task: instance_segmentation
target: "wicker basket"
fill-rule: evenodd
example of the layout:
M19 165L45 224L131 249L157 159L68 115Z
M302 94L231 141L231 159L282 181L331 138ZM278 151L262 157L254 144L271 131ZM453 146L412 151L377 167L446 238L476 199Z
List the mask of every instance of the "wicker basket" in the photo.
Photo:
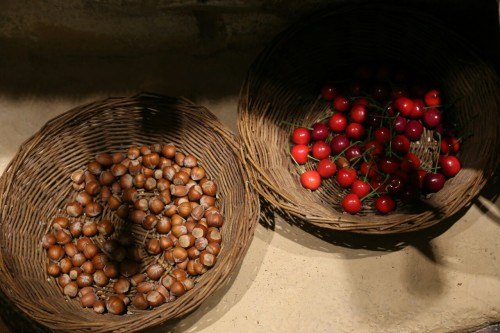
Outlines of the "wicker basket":
M408 232L427 228L452 215L467 204L479 192L498 163L500 120L498 78L492 67L475 55L472 47L434 18L425 13L404 7L371 3L367 4L347 5L315 14L296 23L277 36L253 63L241 88L238 121L247 163L255 188L266 200L290 214L322 228L375 234ZM463 144L460 156L463 168L457 176L447 181L444 189L427 199L418 207L399 207L397 211L387 215L381 215L370 209L364 209L362 214L353 216L342 212L340 201L346 191L327 179L316 192L301 187L297 170L285 152L293 127L284 123L312 124L326 107L318 103L319 87L326 74L368 63L374 59L390 63L396 62L422 74L425 78L441 87L447 99L456 102L454 110L456 120L463 132L474 134ZM412 150L420 154L425 151L423 140L413 144Z
M34 321L53 330L81 332L137 331L163 323L170 319L181 317L193 311L209 296L228 281L234 269L241 261L250 243L259 215L258 195L249 187L246 174L242 165L240 145L235 136L205 108L195 105L186 99L147 94L140 94L132 97L110 98L75 108L51 120L37 133L24 143L1 177L1 222L0 278L2 291L12 303ZM41 245L41 240L51 219L63 210L73 190L69 176L72 171L82 168L99 152L123 151L132 145L163 143L174 143L180 151L197 156L211 178L216 180L219 188L218 205L226 221L221 230L224 242L216 265L198 278L194 288L176 300L151 310L136 311L120 316L108 314L100 315L89 309L82 309L79 300L65 298L54 279L48 279L45 270L46 254ZM117 224L124 223L105 207L103 214L110 216Z

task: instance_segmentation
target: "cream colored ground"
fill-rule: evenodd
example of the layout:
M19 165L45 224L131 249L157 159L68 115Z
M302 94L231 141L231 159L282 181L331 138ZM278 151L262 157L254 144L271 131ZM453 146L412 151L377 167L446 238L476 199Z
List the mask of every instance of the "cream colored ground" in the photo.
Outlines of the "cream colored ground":
M500 212L499 183L497 179L491 181L473 204L456 219L415 238L405 239L413 244L398 248L396 239L390 238L380 242L388 247L385 251L359 248L366 240L360 236L349 237L333 234L330 240L324 240L276 217L274 231L259 224L247 255L229 283L206 301L198 310L181 320L147 332L286 332L435 333L466 332L490 322L500 321L500 241ZM15 69L10 74L13 79L16 74L25 75L18 86L0 96L0 172L4 170L22 142L37 131L51 118L82 103L110 96L124 95L144 91L186 96L206 106L235 131L238 88L253 55L233 55L233 59L239 59L239 65L231 67L225 58L197 67L185 66L166 75L168 70L157 72L148 60L140 59L137 64L130 60L115 60L108 65L100 60L91 66L87 62L79 68L58 63L56 72L49 66L30 73L29 66ZM89 80L95 72L98 78ZM215 69L203 71L213 65ZM203 94L205 87L209 94ZM214 71L221 76L213 76Z

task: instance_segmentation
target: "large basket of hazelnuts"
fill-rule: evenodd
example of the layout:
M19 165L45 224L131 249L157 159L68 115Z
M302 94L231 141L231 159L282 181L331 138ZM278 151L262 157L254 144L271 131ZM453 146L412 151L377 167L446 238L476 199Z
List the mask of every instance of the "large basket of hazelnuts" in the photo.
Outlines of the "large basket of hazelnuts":
M278 35L253 63L241 88L238 122L248 168L255 188L265 199L285 212L317 227L371 234L400 233L427 228L455 214L477 195L498 164L500 123L499 80L493 68L473 52L474 48L437 19L424 12L402 6L367 3L341 6L312 15L299 21Z
M23 144L1 177L0 264L1 290L8 300L36 323L53 330L83 332L135 331L158 325L192 312L213 292L229 281L231 274L246 253L259 215L258 195L248 186L248 181L242 162L238 139L208 110L185 99L143 93L135 96L110 98L81 106L60 115L49 122L37 133Z

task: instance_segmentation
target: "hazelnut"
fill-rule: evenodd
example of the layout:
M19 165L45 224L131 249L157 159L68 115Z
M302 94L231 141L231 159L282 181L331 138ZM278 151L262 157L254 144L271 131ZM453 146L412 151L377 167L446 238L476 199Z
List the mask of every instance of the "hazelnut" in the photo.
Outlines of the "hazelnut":
M133 299L132 301L132 305L137 309L141 310L145 310L149 308L149 305L143 293L137 293Z
M123 314L126 310L126 306L123 300L119 297L115 295L111 296L110 295L106 301L106 308L109 313L117 315Z

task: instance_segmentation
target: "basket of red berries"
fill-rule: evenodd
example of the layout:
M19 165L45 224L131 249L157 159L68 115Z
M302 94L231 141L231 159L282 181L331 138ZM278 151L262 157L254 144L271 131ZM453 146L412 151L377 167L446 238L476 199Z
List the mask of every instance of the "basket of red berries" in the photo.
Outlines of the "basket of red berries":
M498 164L500 119L498 90L499 81L494 69L473 52L469 44L434 17L416 10L392 5L366 4L338 8L308 17L286 29L262 52L249 69L241 90L238 114L238 124L252 184L265 200L284 211L319 227L363 233L394 233L420 230L431 226L456 213L477 195Z

